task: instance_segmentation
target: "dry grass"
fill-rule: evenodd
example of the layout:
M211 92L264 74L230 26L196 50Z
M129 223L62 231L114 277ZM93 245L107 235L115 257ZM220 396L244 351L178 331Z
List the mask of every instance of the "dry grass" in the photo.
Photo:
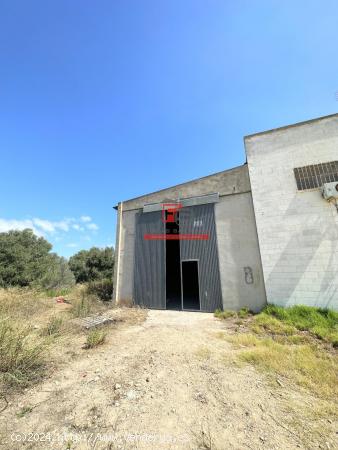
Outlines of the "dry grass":
M227 319L233 317L242 319L247 317L251 314L249 309L247 307L243 307L238 311L237 312L232 310L224 310L216 309L214 313L214 317L221 319Z
M8 387L23 387L41 378L46 362L46 355L50 343L50 339L48 335L43 336L39 335L38 330L52 309L52 303L50 299L46 299L39 291L33 290L14 288L8 289L0 289L0 385Z
M235 317L236 316L236 312L231 310L224 310L216 309L214 313L214 316L217 318L222 319L226 319L231 317Z
M64 359L65 354L76 346L80 349L78 338L74 339L74 333L78 333L68 320L75 316L82 317L108 308L93 297L84 296L85 286L76 286L67 296L71 305L63 304L58 304L44 293L36 290L15 288L7 289L0 289L0 386L2 390L24 387L35 381L40 380L48 367L54 364L55 360ZM90 342L95 343L95 336L90 338Z
M277 342L271 338L260 338L251 334L240 334L227 337L227 340L231 342L238 348L247 347L245 350L241 350L238 354L238 359L247 363L251 363L260 369L268 372L277 374L308 389L317 396L330 399L338 399L338 356L313 346L306 344L296 345L288 343L284 344Z
M48 339L39 337L30 326L24 326L11 319L4 319L0 321L0 381L11 386L25 386L31 382L41 378L43 368L45 364L45 358L48 345Z
M237 353L237 360L255 365L259 369L285 378L309 390L319 398L330 400L338 400L338 356L333 347L337 346L338 320L338 313L328 310L300 305L288 308L284 308L272 305L268 305L263 311L247 320L243 319L252 333L242 333L231 336L220 333L219 337L233 343L236 348L241 350ZM226 315L220 317L232 317L225 311Z
M43 336L53 336L55 337L60 335L62 331L64 322L63 318L59 316L53 315L48 321L46 326L42 329L41 334Z
M41 316L41 311L48 312L53 306L52 300L47 298L44 294L39 291L30 289L20 288L10 288L8 289L0 289L0 317L4 318L5 317L12 318L16 320L23 320L26 322L35 318L35 316Z
M70 301L72 307L70 311L72 316L76 318L80 318L85 317L91 314L102 312L106 310L110 307L110 304L105 304L96 297L92 295L87 295L87 289L85 285L77 285L73 290L70 295Z
M296 334L297 330L294 326L284 323L274 317L269 316L265 314L260 314L255 316L253 322L251 326L252 331L258 334L261 334L265 332L272 334L279 335L286 335L290 336Z
M208 347L204 346L201 346L195 353L196 357L201 360L206 360L210 359L211 355L211 351Z

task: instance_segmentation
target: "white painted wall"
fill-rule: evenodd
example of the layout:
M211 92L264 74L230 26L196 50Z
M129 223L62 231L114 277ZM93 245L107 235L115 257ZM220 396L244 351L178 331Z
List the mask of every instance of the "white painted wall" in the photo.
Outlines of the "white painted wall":
M296 304L306 304L312 306L330 307L338 310L338 214L336 208L323 199L319 190L298 192L292 168L338 160L338 115L309 122L245 138L245 142L256 220L267 298L268 302L286 306Z

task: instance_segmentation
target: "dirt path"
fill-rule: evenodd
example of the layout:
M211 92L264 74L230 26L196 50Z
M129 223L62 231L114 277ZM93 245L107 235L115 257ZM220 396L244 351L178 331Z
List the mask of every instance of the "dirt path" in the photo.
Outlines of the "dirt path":
M303 398L299 393L276 387L272 387L267 378L249 366L238 367L233 364L233 350L230 344L219 338L218 334L226 326L210 314L167 311L149 311L146 321L139 325L124 326L111 330L108 342L101 347L87 351L81 350L80 355L60 370L52 377L14 401L1 415L2 445L5 449L23 448L23 444L12 440L27 439L24 448L41 449L53 448L58 449L111 449L115 448L128 449L142 448L157 449L276 449L317 448L321 443L311 441L306 445L302 436L289 427L287 403L292 395L296 400L311 404L312 398ZM16 413L24 406L34 407L20 418ZM309 432L311 424L304 427L304 434Z

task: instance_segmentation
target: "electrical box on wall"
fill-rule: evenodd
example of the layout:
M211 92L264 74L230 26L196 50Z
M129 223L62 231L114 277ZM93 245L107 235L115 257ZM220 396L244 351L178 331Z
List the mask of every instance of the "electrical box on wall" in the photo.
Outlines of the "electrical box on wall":
M338 200L338 181L334 181L336 182L325 183L322 187L322 194L323 198L329 201L334 200L334 199Z

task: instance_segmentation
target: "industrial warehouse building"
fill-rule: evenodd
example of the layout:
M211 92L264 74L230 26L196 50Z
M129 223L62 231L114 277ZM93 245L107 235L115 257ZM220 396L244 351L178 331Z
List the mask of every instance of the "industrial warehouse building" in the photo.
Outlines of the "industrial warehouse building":
M119 203L115 251L114 296L115 303L130 302L150 308L213 311L217 308L237 310L244 306L258 312L267 302L285 306L300 304L338 309L338 114L324 117L244 137L247 163L238 167Z

